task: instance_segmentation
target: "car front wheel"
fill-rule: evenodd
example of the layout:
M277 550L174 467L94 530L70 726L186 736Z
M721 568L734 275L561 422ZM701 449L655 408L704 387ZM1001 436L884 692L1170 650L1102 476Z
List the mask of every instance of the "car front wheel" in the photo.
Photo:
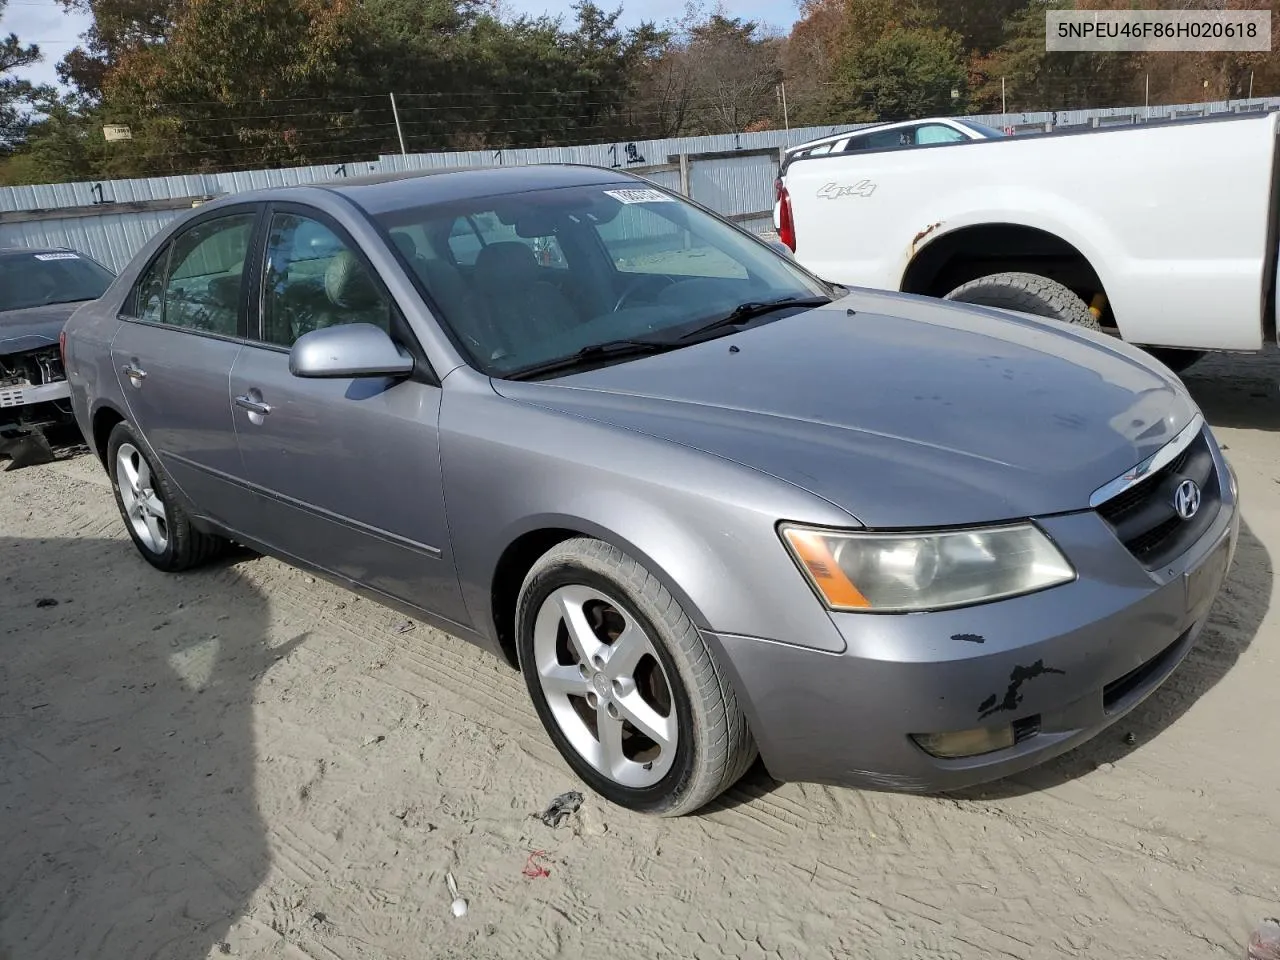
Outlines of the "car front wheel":
M573 539L554 548L537 562L524 581L516 609L517 647L521 669L538 714L555 745L578 775L594 790L617 805L652 814L676 816L696 811L736 782L756 758L756 749L734 692L694 624L660 582L642 566L609 544L593 539Z
M147 562L164 572L179 572L202 565L217 555L225 545L225 541L196 529L178 501L168 480L150 461L130 426L122 421L111 432L107 447L107 463L117 504L128 532L138 550Z

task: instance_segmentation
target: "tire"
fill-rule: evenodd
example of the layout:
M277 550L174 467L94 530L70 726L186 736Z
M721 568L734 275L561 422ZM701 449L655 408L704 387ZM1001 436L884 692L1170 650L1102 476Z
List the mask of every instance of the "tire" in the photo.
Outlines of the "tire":
M640 812L675 818L698 810L734 784L753 763L758 753L735 694L697 628L662 584L639 563L602 541L583 538L562 543L543 556L524 579L516 609L516 644L520 668L540 719L561 755L588 786L613 803ZM594 656L599 659L585 671L582 666ZM571 619L579 632L571 634L567 626Z
M165 572L177 573L204 565L223 552L228 543L224 539L204 533L193 527L168 478L149 460L129 423L121 422L110 433L107 446L107 466L116 502L127 531L143 558L154 567ZM137 484L130 481L126 462L131 465ZM122 489L122 478L127 486Z
M1018 311L1059 321L1095 331L1102 329L1098 319L1094 316L1085 302L1068 288L1056 281L1033 274L1017 272L1007 272L982 277L966 283L946 294L944 299Z
M1176 374L1180 374L1204 357L1206 352L1191 349L1150 347L1145 350Z

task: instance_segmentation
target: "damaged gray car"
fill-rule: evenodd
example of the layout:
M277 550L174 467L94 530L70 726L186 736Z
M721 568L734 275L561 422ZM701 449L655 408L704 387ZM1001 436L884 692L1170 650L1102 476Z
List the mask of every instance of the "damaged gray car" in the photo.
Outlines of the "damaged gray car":
M21 248L0 248L0 460L9 459L11 469L54 459L48 434L62 429L74 437L75 425L58 341L66 320L76 308L103 295L115 275L100 263L78 252L63 248Z
M69 319L65 354L77 421L108 474L127 531L146 562L174 573L208 563L231 541L271 554L493 651L519 667L548 736L583 783L620 806L668 816L698 810L735 782L759 754L773 777L915 791L949 790L1011 775L1082 744L1128 713L1170 677L1195 644L1232 562L1240 526L1236 479L1196 404L1175 374L1136 347L1046 318L827 284L754 237L676 194L617 170L550 165L414 174L258 191L209 203L154 237L104 296Z

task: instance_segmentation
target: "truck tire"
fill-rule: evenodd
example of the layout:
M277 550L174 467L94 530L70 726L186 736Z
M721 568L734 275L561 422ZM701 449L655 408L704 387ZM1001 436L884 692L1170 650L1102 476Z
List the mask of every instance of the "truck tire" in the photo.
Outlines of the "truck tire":
M1076 325L1089 330L1100 331L1102 326L1084 301L1065 286L1053 280L1033 274L1020 272L1008 272L984 276L966 283L946 294L944 299L1017 311Z
M1180 374L1205 356L1205 351L1177 348L1167 348L1151 347L1144 349L1176 374Z

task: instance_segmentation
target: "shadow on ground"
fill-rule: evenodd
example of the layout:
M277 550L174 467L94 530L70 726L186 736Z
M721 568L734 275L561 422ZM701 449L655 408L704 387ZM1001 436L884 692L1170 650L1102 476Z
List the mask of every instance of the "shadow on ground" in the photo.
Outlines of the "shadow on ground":
M292 646L268 647L266 601L229 562L187 577L165 577L140 561L127 541L96 539L29 540L6 537L0 539L6 584L0 603L0 921L0 958L7 960L64 960L71 957L203 958L215 951L267 873L270 852L255 802L252 712L256 680Z
M1183 381L1211 424L1216 427L1280 431L1280 350L1273 348L1256 355L1231 355L1211 356L1192 366L1183 374Z

